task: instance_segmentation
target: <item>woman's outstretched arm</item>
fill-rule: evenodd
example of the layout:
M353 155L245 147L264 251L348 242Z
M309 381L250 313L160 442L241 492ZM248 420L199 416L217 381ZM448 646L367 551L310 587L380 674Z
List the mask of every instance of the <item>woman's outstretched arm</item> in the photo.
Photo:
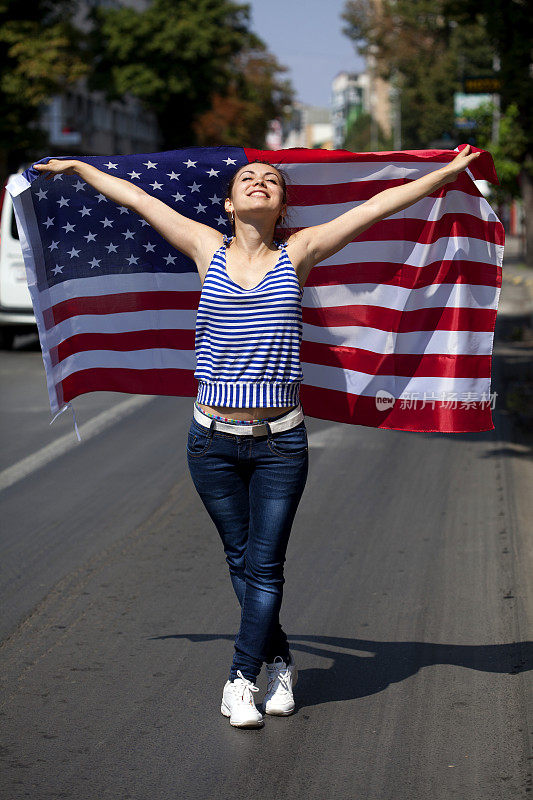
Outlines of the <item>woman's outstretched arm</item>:
M200 271L203 264L221 244L223 239L222 234L209 226L190 219L180 214L162 201L146 192L140 187L128 181L106 173L91 165L79 160L51 159L45 163L33 165L38 171L51 174L45 175L48 180L56 173L75 174L111 200L134 211L143 218L174 247L195 261Z
M411 182L384 190L363 203L327 223L303 229L290 236L287 243L291 257L303 286L312 267L339 251L361 233L376 223L399 211L404 209L446 184L455 180L458 174L466 168L480 153L468 154L468 144L451 162Z

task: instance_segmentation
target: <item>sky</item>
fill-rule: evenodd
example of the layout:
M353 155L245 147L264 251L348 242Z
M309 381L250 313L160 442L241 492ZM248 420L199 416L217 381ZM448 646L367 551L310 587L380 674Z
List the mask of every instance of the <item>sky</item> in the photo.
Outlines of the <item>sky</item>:
M281 64L289 67L289 75L296 92L296 99L307 104L330 107L331 80L341 71L361 72L364 68L364 62L356 53L351 41L341 31L344 24L340 17L346 0L267 0L249 0L253 30L259 35Z

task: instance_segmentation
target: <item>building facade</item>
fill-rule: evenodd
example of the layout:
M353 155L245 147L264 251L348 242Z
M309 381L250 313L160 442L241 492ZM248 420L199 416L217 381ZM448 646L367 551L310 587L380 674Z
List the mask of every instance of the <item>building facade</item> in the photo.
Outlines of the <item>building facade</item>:
M333 149L333 130L330 109L296 102L290 108L283 123L282 144L283 148L303 147L310 148Z
M127 94L119 101L106 102L105 92L89 91L85 79L80 79L65 91L50 98L41 108L40 125L48 134L48 145L63 154L84 154L88 155L109 154L123 154L135 152L157 152L160 148L160 137L155 115L145 110L138 99ZM86 31L89 24L86 15L88 10L96 5L116 7L125 6L141 11L149 4L147 0L81 0L72 22L80 31Z
M335 149L343 148L348 128L360 115L363 111L367 111L369 102L368 91L368 76L364 73L359 74L342 71L336 75L332 82L331 103L331 112L333 131L333 145Z

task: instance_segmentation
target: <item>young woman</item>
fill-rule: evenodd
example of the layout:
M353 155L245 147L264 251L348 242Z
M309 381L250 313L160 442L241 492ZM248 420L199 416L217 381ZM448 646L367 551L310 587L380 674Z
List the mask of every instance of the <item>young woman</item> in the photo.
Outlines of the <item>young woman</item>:
M222 540L232 583L241 607L241 625L234 644L233 660L222 696L221 711L236 727L259 727L265 722L254 701L255 681L265 661L269 685L262 705L265 714L287 715L294 711L295 662L279 620L283 589L285 555L293 520L307 480L308 448L304 415L298 399L302 376L299 354L302 333L301 300L306 279L314 266L340 250L373 224L407 207L456 178L480 153L472 154L468 145L451 162L416 180L384 191L327 223L300 230L281 243L274 240L275 226L286 214L287 190L282 170L259 160L239 168L230 182L224 206L232 221L233 237L224 237L219 231L184 216L130 182L105 173L81 161L52 159L34 167L42 172L76 174L114 202L137 212L173 246L195 261L202 285L196 325L196 344L198 391L188 434L187 457L191 478Z

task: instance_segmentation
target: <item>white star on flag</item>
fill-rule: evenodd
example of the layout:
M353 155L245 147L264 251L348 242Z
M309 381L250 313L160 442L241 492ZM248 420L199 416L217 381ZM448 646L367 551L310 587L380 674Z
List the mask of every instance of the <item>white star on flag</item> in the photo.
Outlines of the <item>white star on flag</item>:
M118 163L113 163L109 161L107 164L105 164L103 165L109 169L117 169L118 165Z

